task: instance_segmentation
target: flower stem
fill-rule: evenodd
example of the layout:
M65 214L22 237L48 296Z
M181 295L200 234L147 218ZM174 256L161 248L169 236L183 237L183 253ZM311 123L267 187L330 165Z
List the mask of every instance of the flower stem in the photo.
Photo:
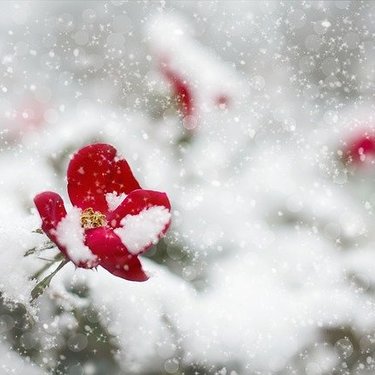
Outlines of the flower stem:
M47 276L36 284L31 293L31 297L30 302L32 302L41 295L48 286L49 286L52 279L57 273L59 270L63 268L65 264L66 264L70 261L66 259L65 258L51 274ZM39 273L41 273L40 270ZM50 266L49 264L48 267Z
M61 261L65 259L64 255L61 253L57 253L54 258L48 263L44 266L31 277L31 279L36 279L41 275L53 264L58 261Z

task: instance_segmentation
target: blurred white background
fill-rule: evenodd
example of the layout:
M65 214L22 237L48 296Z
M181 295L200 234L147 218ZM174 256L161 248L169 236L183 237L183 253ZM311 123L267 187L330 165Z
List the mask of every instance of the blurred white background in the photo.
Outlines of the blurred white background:
M375 114L374 109L375 1L135 1L4 1L0 3L0 241L2 252L0 264L0 373L103 374L373 374L375 370L375 215ZM55 190L66 198L66 169L71 153L91 142L111 143L126 157L142 187L166 192L171 199L173 224L165 239L142 259L152 278L144 283L131 283L103 271L77 269L71 264L59 272L44 295L31 305L28 299L36 281L29 279L57 250L25 257L25 250L44 244L46 237L32 232L41 225L32 203L34 195L45 190Z

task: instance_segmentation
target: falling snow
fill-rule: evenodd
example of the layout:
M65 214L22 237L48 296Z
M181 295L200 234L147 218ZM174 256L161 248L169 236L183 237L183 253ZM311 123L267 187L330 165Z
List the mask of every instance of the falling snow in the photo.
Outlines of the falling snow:
M375 209L375 103L375 1L228 1L115 1L0 1L0 207L0 359L0 374L203 374L234 375L241 374L371 374L375 372ZM56 234L71 260L50 280L49 276L63 256L46 235L39 232L41 222L32 200L40 191L57 191L66 201L66 169L75 151L92 143L111 143L129 164L141 187L166 193L172 205L171 212L160 206L149 207L135 215L125 215L111 235L119 237L134 261L137 255L150 277L146 282L132 282L113 275L102 268L82 269L75 265L94 260L80 222L81 209L67 206L68 216L58 225ZM127 196L114 191L105 195L109 211L117 209ZM76 173L84 179L91 167L83 164ZM163 239L158 237L170 220L171 226ZM41 279L47 287L35 296ZM102 186L94 183L90 188L101 192Z

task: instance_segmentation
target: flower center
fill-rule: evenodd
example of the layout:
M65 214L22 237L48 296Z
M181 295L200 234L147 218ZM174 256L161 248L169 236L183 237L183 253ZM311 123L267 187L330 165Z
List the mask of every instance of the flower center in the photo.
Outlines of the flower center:
M91 207L84 210L81 215L81 226L85 229L90 229L105 226L107 222L106 223L106 218L104 214L103 214L99 211L94 211Z

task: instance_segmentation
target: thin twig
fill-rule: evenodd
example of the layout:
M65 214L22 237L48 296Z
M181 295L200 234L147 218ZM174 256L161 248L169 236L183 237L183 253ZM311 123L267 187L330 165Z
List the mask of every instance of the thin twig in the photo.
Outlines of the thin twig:
M50 249L54 248L56 245L51 241L49 241L43 244L43 245L32 248L27 250L24 255L25 257L33 254L37 252L39 252Z

